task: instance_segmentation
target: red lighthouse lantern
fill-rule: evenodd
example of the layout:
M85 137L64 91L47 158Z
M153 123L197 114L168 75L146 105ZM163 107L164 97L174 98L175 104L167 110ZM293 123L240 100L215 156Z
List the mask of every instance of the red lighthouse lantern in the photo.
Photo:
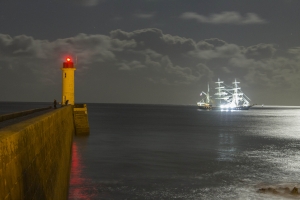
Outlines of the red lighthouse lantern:
M66 62L63 62L63 68L74 68L74 64L71 60L71 58L67 57L66 60Z

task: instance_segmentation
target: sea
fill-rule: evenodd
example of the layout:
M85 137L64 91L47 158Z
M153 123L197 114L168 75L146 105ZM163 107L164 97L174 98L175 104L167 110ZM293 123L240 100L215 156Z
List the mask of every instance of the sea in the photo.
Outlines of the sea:
M196 105L150 105L128 104L101 104L92 103L87 104L90 129L90 136L74 136L73 140L69 195L69 200L128 199L239 199L300 199L299 195L289 194L286 189L300 188L300 107L274 106L255 107L249 110L238 111L198 110ZM0 102L0 114L52 105L50 103L40 103Z

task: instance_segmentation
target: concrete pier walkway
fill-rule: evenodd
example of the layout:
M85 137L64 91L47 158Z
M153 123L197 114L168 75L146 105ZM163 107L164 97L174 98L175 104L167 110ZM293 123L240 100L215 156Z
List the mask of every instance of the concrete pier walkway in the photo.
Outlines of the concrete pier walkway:
M0 129L4 128L5 127L10 126L23 121L26 120L36 117L49 112L53 110L53 108L49 107L45 107L47 108L36 109L25 111L23 111L24 115L18 113L21 113L23 112L8 114L2 115L0 115L0 123ZM7 116L10 115L15 115L14 117L12 116ZM3 116L6 116L7 119L3 119L6 118ZM20 114L18 115L16 114Z

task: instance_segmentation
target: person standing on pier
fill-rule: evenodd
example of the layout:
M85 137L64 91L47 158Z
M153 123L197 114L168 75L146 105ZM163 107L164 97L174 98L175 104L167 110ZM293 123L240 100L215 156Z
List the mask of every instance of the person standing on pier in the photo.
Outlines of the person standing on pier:
M55 110L56 109L56 105L57 103L56 99L54 99L54 104L53 102L54 105Z

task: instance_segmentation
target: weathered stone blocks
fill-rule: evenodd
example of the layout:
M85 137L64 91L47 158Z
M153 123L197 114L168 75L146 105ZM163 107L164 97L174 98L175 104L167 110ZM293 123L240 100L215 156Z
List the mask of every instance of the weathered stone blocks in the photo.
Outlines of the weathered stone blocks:
M22 122L17 124L0 129L0 199L67 199L68 192L72 141L73 135L75 130L74 127L73 110L72 106L65 106L42 115Z

